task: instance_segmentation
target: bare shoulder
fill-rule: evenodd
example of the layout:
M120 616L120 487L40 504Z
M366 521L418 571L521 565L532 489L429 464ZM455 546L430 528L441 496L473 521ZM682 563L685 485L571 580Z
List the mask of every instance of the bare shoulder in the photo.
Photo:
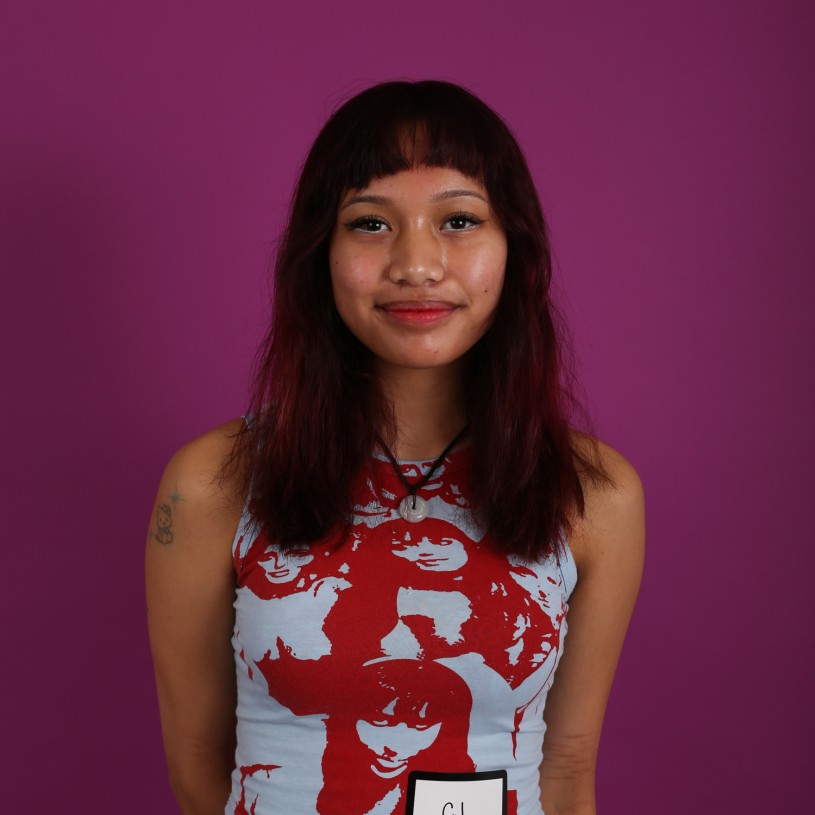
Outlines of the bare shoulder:
M183 540L179 535L180 527L192 528L201 524L229 527L237 522L242 506L242 498L236 481L221 478L222 465L232 451L236 437L241 431L243 420L238 419L223 424L207 432L184 445L170 459L165 468L157 494L153 520L148 535L148 543L179 544ZM190 541L202 541L202 536L183 536Z
M206 492L210 491L223 463L232 450L237 436L242 431L243 419L236 419L218 426L192 440L179 449L169 461L165 472L185 479L191 486Z
M644 546L644 489L638 473L631 463L619 452L606 443L579 433L573 433L574 446L606 472L610 480L599 482L590 478L583 478L585 510L575 521L570 541L579 567L588 568L611 554L617 561L629 561L632 567L642 561Z

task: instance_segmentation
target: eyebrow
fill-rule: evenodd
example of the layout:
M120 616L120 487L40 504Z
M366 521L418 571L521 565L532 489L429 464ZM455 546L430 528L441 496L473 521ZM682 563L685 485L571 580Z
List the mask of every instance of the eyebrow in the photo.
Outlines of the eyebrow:
M481 200L487 203L487 198L476 191L462 188L456 188L443 191L434 195L430 199L431 203L435 203L446 200L461 197L473 197ZM384 205L391 203L392 199L385 196L368 194L354 195L340 207L344 209L354 204L361 203Z

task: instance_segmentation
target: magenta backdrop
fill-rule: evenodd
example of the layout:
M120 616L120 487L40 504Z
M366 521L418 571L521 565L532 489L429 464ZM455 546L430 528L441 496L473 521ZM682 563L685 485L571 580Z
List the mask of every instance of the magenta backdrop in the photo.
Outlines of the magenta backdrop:
M635 462L647 487L650 545L643 589L610 703L598 770L601 815L806 812L813 727L813 535L808 502L813 486L813 213L815 209L814 6L807 2L697 0L668 4L651 0L442 4L143 2L29 2L5 3L0 14L3 393L6 576L3 590L2 807L5 812L172 813L176 810L166 782L143 608L142 546L154 491L164 462L175 448L204 429L243 412L248 366L266 314L264 271L304 151L328 112L351 91L387 78L447 77L471 87L510 121L526 150L552 227L562 287L598 432Z

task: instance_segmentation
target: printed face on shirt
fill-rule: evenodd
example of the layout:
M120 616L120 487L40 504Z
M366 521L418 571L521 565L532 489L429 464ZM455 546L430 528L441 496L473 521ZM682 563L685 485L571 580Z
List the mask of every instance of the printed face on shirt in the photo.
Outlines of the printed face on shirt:
M292 550L285 553L281 553L273 547L268 547L263 556L258 562L264 570L266 579L270 582L277 584L291 582L298 577L302 569L314 560L314 555L307 550Z
M400 699L394 698L387 706L374 717L373 721L359 720L356 725L357 733L361 741L373 754L371 768L375 774L383 778L393 778L404 772L408 765L409 760L430 747L438 736L442 722L430 723L425 719L428 705L426 704L408 721L400 721L396 711Z
M435 537L431 540L428 536L407 531L401 538L393 540L393 554L416 564L420 569L428 571L447 572L455 571L464 566L468 559L466 550L463 543L458 539L447 536Z

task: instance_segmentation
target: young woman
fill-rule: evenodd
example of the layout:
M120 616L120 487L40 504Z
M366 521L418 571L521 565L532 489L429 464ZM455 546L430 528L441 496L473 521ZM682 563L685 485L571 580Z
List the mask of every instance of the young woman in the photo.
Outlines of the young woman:
M512 815L593 814L595 762L606 702L640 581L645 537L640 479L622 455L572 427L575 407L550 290L551 268L547 229L529 171L517 143L499 117L472 94L447 82L382 83L350 99L326 123L305 161L276 265L273 318L261 351L248 418L215 429L181 449L169 462L160 486L147 546L148 614L170 780L184 813L403 814L412 772L465 773L465 786L481 772L506 772L505 810Z

